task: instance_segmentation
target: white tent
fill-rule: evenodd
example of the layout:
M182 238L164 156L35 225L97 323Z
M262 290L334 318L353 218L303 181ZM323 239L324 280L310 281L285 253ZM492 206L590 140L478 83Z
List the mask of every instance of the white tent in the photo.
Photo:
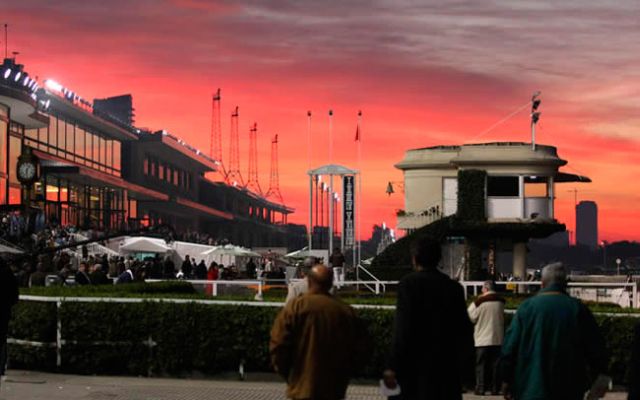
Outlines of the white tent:
M144 237L132 237L126 239L120 247L120 251L124 252L135 253L157 253L164 254L172 250L166 243L163 239Z
M175 241L171 243L171 247L175 250L176 254L174 256L174 263L182 262L185 258L186 255L188 255L198 263L202 257L199 257L205 252L211 250L215 248L215 246L206 245L188 242L179 241Z
M260 257L260 254L239 246L230 245L218 246L202 253L199 255L205 258L207 264L213 261L219 264L227 265L234 264L239 267L242 258L255 257ZM239 257L241 260L238 260Z
M16 248L0 244L0 253L9 254L21 254L25 253L23 251Z

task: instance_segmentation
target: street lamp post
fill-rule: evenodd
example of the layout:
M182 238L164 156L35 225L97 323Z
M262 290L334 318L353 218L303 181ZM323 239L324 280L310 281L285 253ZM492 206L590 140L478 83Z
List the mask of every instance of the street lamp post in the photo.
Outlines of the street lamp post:
M620 258L616 258L616 261L615 259L617 266L617 275L620 275L620 267L622 260Z

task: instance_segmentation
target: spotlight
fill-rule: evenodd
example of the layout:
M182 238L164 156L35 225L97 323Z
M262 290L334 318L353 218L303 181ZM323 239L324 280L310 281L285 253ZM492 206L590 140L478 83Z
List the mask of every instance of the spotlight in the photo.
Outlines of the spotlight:
M30 78L27 76L26 75L23 81L23 86L28 86L30 83Z
M45 85L46 87L55 91L62 92L66 92L66 90L64 90L63 86L55 81L48 79L46 80L45 81Z
M22 75L20 71L18 71L15 76L14 81L17 82L18 82L19 78L20 80L21 75Z
M6 79L10 76L11 72L12 72L10 68L7 68L4 73L4 79Z

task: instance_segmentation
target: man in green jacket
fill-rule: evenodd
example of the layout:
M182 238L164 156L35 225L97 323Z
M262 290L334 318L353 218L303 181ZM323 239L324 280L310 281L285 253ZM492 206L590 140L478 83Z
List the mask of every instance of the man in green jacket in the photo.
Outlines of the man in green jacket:
M559 263L544 267L542 274L542 289L540 293L524 302L519 308L506 334L502 350L501 366L505 399L526 400L582 400L592 381L599 375L606 371L607 357L604 340L592 314L579 300L571 297L566 293L567 279L565 268Z

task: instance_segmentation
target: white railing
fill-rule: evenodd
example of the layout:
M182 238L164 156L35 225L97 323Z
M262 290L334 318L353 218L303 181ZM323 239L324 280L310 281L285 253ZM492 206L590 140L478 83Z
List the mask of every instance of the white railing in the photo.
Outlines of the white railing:
M380 294L381 287L383 292L386 292L386 284L384 283L380 280L367 269L363 266L360 264L357 265L357 270L363 271L366 275L373 279L374 283L373 287L367 284L363 284L366 288L378 295L379 294Z
M213 297L217 297L219 292L219 286L237 286L252 289L254 286L256 291L255 300L262 300L264 287L270 283L280 283L286 285L286 280L270 280L256 279L254 280L178 280L182 282L188 282L195 285L211 288L211 294ZM175 281L177 280L151 279L146 279L145 282L150 282Z
M583 282L568 282L569 293L573 296L585 300L592 300L598 302L611 302L619 305L623 307L640 308L640 303L638 300L638 287L636 283ZM495 285L520 287L527 293L531 287L537 288L542 285L540 281L500 281L495 283ZM466 281L460 283L464 288L465 297L469 295L469 287L474 295L472 296L477 296L480 292L484 282L480 281ZM609 292L618 289L622 289L615 292L604 295L597 293L598 288ZM590 299L589 294L584 293L585 290L596 290L595 297ZM617 294L617 298L613 297Z

